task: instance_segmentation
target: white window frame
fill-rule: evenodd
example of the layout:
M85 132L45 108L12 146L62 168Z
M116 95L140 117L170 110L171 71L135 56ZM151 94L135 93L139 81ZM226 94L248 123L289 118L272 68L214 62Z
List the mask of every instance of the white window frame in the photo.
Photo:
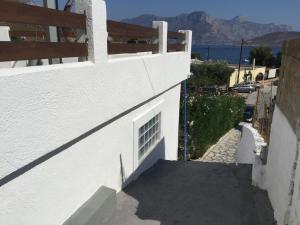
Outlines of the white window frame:
M163 137L163 121L164 115L162 109L163 104L163 100L161 101L160 101L149 109L148 109L140 115L133 120L133 129L134 141L133 160L134 164L133 166L135 170L148 156L162 139ZM147 123L154 117L159 114L160 114L160 136L155 145L151 146L139 160L139 129Z

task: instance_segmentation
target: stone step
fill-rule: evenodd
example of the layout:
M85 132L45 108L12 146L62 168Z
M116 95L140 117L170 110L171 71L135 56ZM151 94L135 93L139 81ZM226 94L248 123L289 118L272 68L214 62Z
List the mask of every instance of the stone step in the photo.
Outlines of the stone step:
M102 225L109 221L116 209L116 191L112 189L102 186L95 194L76 211L67 221L65 221L63 225Z

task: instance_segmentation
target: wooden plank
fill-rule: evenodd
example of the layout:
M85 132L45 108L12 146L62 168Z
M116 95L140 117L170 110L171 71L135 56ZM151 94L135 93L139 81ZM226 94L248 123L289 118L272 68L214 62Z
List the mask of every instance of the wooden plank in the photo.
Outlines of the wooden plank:
M168 39L176 39L185 40L185 34L184 33L174 32L173 31L169 31L168 34Z
M127 44L113 43L109 43L108 46L108 54L118 54L129 53L148 52L157 53L158 51L158 45L156 44Z
M168 44L168 52L174 52L181 51L185 51L185 45L181 44Z
M6 0L0 0L0 22L14 23L29 24L49 26L53 26L74 28L78 28L85 29L86 27L86 16L84 15L67 12L56 10L54 9L50 9L43 7L28 5L20 3L13 2L9 2Z
M12 42L0 41L0 61L16 61L20 60L41 59L55 58L76 57L83 57L88 56L88 47L86 43L61 43L39 42Z
M107 29L110 37L118 37L137 38L154 38L152 37L158 38L158 29L129 24L125 23L108 20L107 23Z

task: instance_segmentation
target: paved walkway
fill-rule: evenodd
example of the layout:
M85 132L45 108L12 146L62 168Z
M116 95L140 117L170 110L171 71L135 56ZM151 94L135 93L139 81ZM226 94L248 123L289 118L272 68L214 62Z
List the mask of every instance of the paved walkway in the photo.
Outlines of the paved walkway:
M218 143L210 148L205 154L199 161L206 162L227 163L235 163L236 161L236 156L237 146L240 140L241 134L240 130L236 129L232 129L220 139Z
M113 217L106 225L274 225L273 211L267 196L267 193L256 188L251 185L251 165L242 165L215 163L208 163L196 161L186 162L181 162L159 161L156 165L147 171L136 181L132 183L117 195L117 209Z
M246 105L255 105L256 104L258 92L256 92L258 91L254 92L248 95L246 102Z

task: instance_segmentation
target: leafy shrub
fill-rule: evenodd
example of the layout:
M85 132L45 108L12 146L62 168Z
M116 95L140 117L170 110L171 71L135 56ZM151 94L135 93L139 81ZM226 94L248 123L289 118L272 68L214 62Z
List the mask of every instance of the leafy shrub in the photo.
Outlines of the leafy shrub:
M228 82L231 75L234 71L234 69L229 67L227 63L223 62L206 62L202 64L192 64L191 67L191 71L193 75L190 79L189 83L192 88L196 88L201 87L218 85L219 86L226 85Z
M201 96L191 96L188 103L188 120L189 148L190 154L192 159L196 159L201 157L208 149L211 145L216 143L219 139L231 129L236 126L241 121L243 117L244 105L244 99L241 97L227 95L215 96ZM180 142L179 146L183 149L183 130L184 122L181 116L180 125ZM183 100L181 106L181 110L183 115Z

